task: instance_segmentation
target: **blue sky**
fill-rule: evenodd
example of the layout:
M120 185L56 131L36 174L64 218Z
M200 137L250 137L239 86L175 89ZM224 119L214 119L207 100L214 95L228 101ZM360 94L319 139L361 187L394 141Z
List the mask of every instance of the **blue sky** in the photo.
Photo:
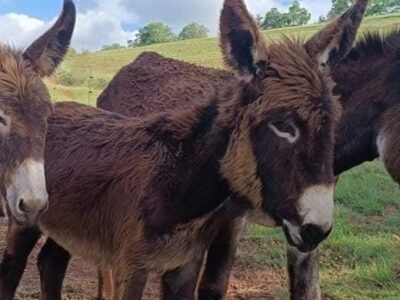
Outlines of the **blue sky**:
M0 14L4 14L14 12L25 14L33 17L42 19L49 20L59 13L60 9L62 6L62 1L48 0L0 0Z
M134 38L137 29L152 21L161 21L167 23L177 33L185 24L194 21L207 25L213 35L217 34L218 15L224 0L75 0L78 13L77 25L73 41L73 47L79 50L97 50L103 45L116 42L123 44L128 40ZM35 38L49 27L60 12L62 5L62 0L0 0L0 40L19 46L27 46ZM252 14L263 14L274 6L282 10L287 10L293 0L244 0ZM331 0L300 0L301 5L307 8L312 13L314 21L321 15L325 15L330 7Z

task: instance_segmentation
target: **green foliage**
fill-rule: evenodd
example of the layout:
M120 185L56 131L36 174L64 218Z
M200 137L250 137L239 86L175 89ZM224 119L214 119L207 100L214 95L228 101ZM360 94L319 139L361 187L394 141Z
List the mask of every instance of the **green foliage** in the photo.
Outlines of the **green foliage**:
M115 50L121 49L125 49L127 47L120 45L122 44L116 43L110 45L106 45L102 47L102 51Z
M311 14L304 8L301 8L300 4L298 1L294 1L292 5L289 9L288 17L287 17L289 24L287 25L292 26L300 26L305 25L309 22L311 18Z
M286 25L285 14L281 13L277 8L273 8L268 12L266 13L262 27L263 29L267 29L280 28L285 26Z
M286 27L293 26L298 26L305 25L311 20L311 15L305 8L301 8L299 1L294 1L292 5L289 9L289 13L281 13L277 8L273 8L268 12L266 14L263 22L261 27L264 29L270 29Z
M383 14L388 13L396 6L400 5L400 0L370 0L368 8L366 12L366 16L370 16ZM352 5L352 0L332 0L332 8L328 14L328 18L332 18L337 16L342 13Z
M63 69L59 69L56 73L56 77L58 81L61 85L68 86L76 86L83 85L85 82L85 78L76 73L73 73L67 70Z
M208 37L209 32L208 28L203 25L194 22L185 26L182 30L179 35L179 39L185 40L186 39L204 38Z
M161 22L153 22L140 29L138 34L136 40L135 44L139 46L154 44L168 42L175 40L176 38L170 27Z
M100 77L98 78L93 78L91 81L91 85L94 89L101 90L105 89L109 82L110 81L104 78Z

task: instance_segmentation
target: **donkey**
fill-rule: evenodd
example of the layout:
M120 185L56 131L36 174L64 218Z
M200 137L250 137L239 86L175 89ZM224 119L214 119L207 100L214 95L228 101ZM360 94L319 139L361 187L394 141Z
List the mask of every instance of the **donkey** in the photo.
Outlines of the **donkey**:
M332 69L332 76L337 84L333 94L340 94L343 107L343 116L336 133L334 173L337 177L344 172L363 163L380 157L393 180L400 184L400 154L396 134L400 129L398 117L400 103L396 96L400 94L400 88L397 84L400 79L399 67L400 31L396 30L388 34L369 33L360 39L345 59ZM98 99L98 107L132 116L148 114L167 109L184 106L193 101L198 102L203 100L198 95L201 91L197 90L193 83L201 84L202 88L213 90L224 85L229 85L236 80L232 73L197 66L171 59L166 59L155 53L143 53L136 61L122 69L114 78ZM200 294L209 294L222 296L226 294L228 276L236 247L239 232L235 226L225 226L210 246L204 275L200 285ZM318 251L305 255L288 245L288 265L292 299L320 299L320 293L318 271ZM159 95L167 95L176 102L162 103ZM180 82L179 86L173 86L173 82ZM186 86L183 94L180 86ZM129 88L129 92L123 91L123 87Z
M56 295L50 286L59 284L67 264L59 263L60 251L85 257L101 267L111 268L114 280L114 299L140 299L148 272L153 269L163 272L164 299L194 299L194 293L185 294L187 290L194 290L192 278L196 278L205 251L222 225L231 220L244 220L243 216L256 217L265 224L281 226L290 244L301 252L312 251L331 231L333 215L333 195L334 181L333 168L334 125L340 116L341 107L332 94L333 83L329 75L329 67L347 53L350 49L362 16L359 4L345 16L335 21L306 43L288 40L267 46L256 24L241 0L225 0L220 22L221 46L226 62L235 69L239 81L214 94L207 95L207 101L184 110L162 113L143 119L131 119L73 103L57 105L55 113L49 121L46 154L46 170L50 199L49 209L40 219L40 229L52 238L40 252L39 267L42 280L43 299L60 299L60 289ZM24 240L15 227L11 227L7 246L11 253L15 245L24 241L27 249L36 242ZM15 280L6 273L1 282L6 283ZM20 257L14 256L14 263L25 264Z
M18 224L31 225L35 222L39 214L48 207L48 197L45 181L44 166L44 150L47 125L47 119L52 110L49 94L42 80L43 77L51 75L62 60L68 49L73 31L75 20L75 7L71 0L65 0L63 11L56 24L24 51L17 50L5 45L0 45L0 182L0 197L7 201L10 214Z
M400 79L399 67L400 63L400 30L383 35L376 33L366 33L343 60L332 69L332 76L337 84L333 94L340 94L343 108L343 116L337 128L336 137L334 172L336 176L367 161L371 161L380 157L393 180L400 184L400 154L396 134L400 129L398 119L400 102L396 96L400 94L400 88L397 83ZM185 106L192 102L201 102L202 98L198 96L205 90L211 91L226 85L230 85L238 79L230 72L201 67L171 59L165 58L156 53L142 53L133 63L121 69L98 99L98 106L111 111L125 114L131 116L144 115L168 109ZM225 295L227 287L227 279L240 231L234 226L225 226L209 248L207 268L200 286L200 293L208 292L215 295ZM292 299L318 299L319 290L318 273L318 253L304 254L288 245L288 263L291 285ZM162 102L159 95L164 95L176 102ZM194 81L202 86L202 90L197 90ZM179 87L172 84L179 81ZM130 89L127 93L122 87ZM186 87L184 91L180 90L182 86Z

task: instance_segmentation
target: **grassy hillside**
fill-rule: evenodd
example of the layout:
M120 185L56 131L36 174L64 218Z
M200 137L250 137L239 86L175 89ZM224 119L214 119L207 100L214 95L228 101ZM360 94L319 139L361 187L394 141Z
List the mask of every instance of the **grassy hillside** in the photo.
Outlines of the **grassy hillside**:
M328 299L382 299L391 300L400 299L400 193L397 187L386 174L380 163L369 163L350 172L342 177L336 192L337 210L335 229L328 242L323 245L322 269L321 278L324 290ZM156 51L163 55L206 66L222 67L222 62L216 39L202 39L189 41L177 42L132 49L80 54L70 54L55 78L49 79L49 87L55 100L74 100L93 105L98 94L102 88L122 66L130 62L143 51ZM250 226L245 239L244 247L239 253L239 259L253 270L262 270L267 268L281 270L285 269L284 246L281 230L269 230L265 228ZM386 31L400 25L400 14L366 19L362 27L362 31ZM303 27L270 31L265 33L267 37L273 40L278 39L283 35L308 37L321 28L320 24ZM276 299L287 299L287 289L282 289L275 292ZM90 84L95 87L89 99L88 89L90 73L92 77ZM71 86L64 86L56 83L61 81L70 82ZM258 246L246 248L248 244Z
M85 103L94 104L97 96L106 84L116 73L120 68L134 60L138 55L144 51L155 51L165 56L201 65L219 68L223 67L222 61L217 39L213 38L206 39L191 40L152 45L138 48L106 51L102 51L94 53L70 54L65 62L58 71L58 76L49 81L49 86L54 100L78 100ZM369 31L386 31L400 26L400 14L380 17L367 18L362 25L362 32ZM310 36L320 29L322 24L301 27L272 30L264 33L269 40L277 40L284 35L294 37L301 37L305 38ZM92 75L91 83L93 94L89 96L89 76ZM62 82L68 82L70 86L63 86L56 83L61 81Z

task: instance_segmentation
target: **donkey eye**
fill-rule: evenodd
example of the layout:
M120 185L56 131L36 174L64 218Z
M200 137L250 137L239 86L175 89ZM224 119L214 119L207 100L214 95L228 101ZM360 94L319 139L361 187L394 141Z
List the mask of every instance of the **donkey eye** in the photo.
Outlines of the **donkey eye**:
M294 121L290 121L288 122L272 122L268 125L271 130L279 137L285 139L290 143L292 144L296 142L299 139L300 135L300 131L298 127L292 122Z
M0 116L0 125L7 126L7 123L4 117Z

